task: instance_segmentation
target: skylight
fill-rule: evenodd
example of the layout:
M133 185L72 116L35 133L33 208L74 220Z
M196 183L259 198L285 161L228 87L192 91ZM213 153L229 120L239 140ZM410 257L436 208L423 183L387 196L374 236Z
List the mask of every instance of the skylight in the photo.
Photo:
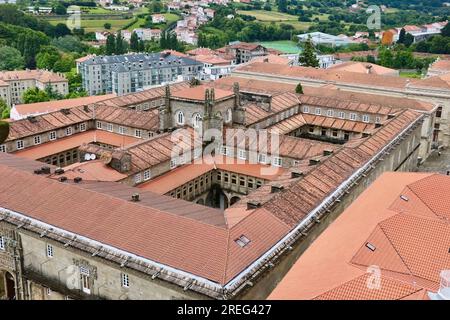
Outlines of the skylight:
M401 199L405 201L409 201L409 198L403 195L401 195L400 198Z
M367 242L365 246L370 250L373 251L377 250L376 249L376 247L372 244L368 242Z
M240 247L244 247L248 245L250 242L250 238L249 240L246 236L242 235L237 239L235 241Z

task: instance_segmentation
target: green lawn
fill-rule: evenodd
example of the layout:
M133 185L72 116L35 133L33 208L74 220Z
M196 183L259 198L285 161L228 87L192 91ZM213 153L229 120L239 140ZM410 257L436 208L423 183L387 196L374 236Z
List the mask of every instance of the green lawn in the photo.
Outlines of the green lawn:
M261 10L254 10L248 11L242 10L238 10L237 13L243 15L247 15L255 17L257 20L265 22L266 21L281 21L298 20L298 17L293 15L278 12Z
M81 27L85 29L85 32L107 31L104 27L104 23L110 23L112 28L108 31L116 31L122 28L127 24L134 20L132 18L130 19L100 19L102 20L94 19L82 19L81 23ZM58 19L56 20L48 20L51 24L55 25L59 23L66 23L66 19Z
M268 48L275 49L281 51L285 53L297 53L299 52L299 48L296 44L295 42L288 40L282 40L278 41L273 41L261 42L260 44Z
M421 78L421 75L416 72L412 71L400 71L399 75L401 76L399 77L408 78Z

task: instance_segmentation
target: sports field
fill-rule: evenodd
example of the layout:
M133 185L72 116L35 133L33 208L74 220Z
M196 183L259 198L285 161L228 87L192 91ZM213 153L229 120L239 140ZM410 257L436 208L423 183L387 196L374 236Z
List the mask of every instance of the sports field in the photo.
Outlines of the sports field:
M273 41L261 42L260 44L267 48L275 49L281 51L285 53L298 53L300 49L299 48L296 44L295 42L288 40L282 40L278 41Z

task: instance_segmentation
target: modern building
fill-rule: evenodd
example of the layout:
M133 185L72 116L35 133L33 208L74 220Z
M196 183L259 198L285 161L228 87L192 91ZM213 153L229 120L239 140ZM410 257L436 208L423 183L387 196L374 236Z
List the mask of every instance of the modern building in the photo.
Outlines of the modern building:
M176 82L189 80L200 75L202 71L203 64L188 57L175 56L169 52L162 52L160 53L132 54L113 56L96 56L79 63L79 71L82 76L83 82L83 88L91 95L106 93L113 93L120 95L141 91L149 87Z
M69 91L68 84L68 80L61 74L45 70L28 70L12 71L0 71L0 98L4 100L9 107L15 104L19 104L23 102L22 97L25 91L31 88L37 88L44 91L49 85L53 91L65 96Z
M327 45L335 47L336 46L344 46L353 43L353 41L347 38L343 38L341 37L323 33L321 32L311 32L313 33L309 33L297 35L297 37L300 42L304 42L310 39L314 45Z

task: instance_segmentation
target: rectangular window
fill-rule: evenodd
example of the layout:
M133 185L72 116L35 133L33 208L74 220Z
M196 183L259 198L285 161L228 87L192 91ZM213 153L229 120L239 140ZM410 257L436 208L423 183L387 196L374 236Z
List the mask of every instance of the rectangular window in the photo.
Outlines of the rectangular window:
M258 162L264 164L268 163L267 162L267 158L266 154L259 154L258 157Z
M330 109L328 110L327 111L327 116L332 117L334 116L334 111Z
M134 180L135 180L135 184L140 183L142 179L141 175L139 172L137 175L136 173Z
M41 144L41 136L35 136L34 139L34 144L37 145Z
M129 275L124 273L122 273L121 278L122 287L129 288L130 284L129 279Z
M365 122L369 122L370 121L370 117L367 115L363 115L362 117L362 121Z
M96 128L98 129L102 129L102 122L97 121L96 124Z
M113 125L109 123L107 125L107 131L112 132L113 132Z
M309 107L307 106L303 106L303 112L305 113L309 113Z
M50 288L46 288L46 293L49 297L52 293L52 290Z
M56 140L57 136L56 135L56 131L53 131L49 133L49 140L54 141L52 140Z
M48 243L46 249L47 257L52 258L54 255L53 246L49 244Z
M6 146L4 145L0 145L0 152L4 152L5 154L6 150Z
M321 108L316 108L315 111L316 116L317 115L321 115Z
M149 180L151 176L150 170L145 170L144 173L144 180Z
M357 115L354 113L350 113L349 118L349 119L354 121L355 119L356 121Z
M0 250L5 250L5 238L2 236L0 236Z
M81 132L86 131L86 123L81 123L80 126L80 130Z
M141 130L137 129L135 131L135 137L141 138L142 137L142 133Z
M377 123L377 124L381 123L381 119L378 115L376 118L375 116L375 123Z
M226 146L222 146L221 149L221 154L224 155L228 155L228 148Z
M338 116L340 117L338 118L345 119L345 113L341 111L342 112L339 112Z
M177 165L177 163L175 159L172 159L170 162L170 169L172 169L176 167Z
M282 158L278 157L273 157L272 159L272 163L274 166L281 167L282 165Z
M72 135L73 131L72 133L72 127L67 127L65 131L67 136Z
M23 140L19 140L16 142L16 146L18 150L20 150L24 148L24 144Z
M126 128L122 126L119 126L119 134L125 134L126 132Z
M246 160L246 151L244 150L239 150L238 157L241 159Z
M81 280L82 291L88 294L92 293L91 292L90 272L91 271L87 268L83 266L80 266L80 270Z

